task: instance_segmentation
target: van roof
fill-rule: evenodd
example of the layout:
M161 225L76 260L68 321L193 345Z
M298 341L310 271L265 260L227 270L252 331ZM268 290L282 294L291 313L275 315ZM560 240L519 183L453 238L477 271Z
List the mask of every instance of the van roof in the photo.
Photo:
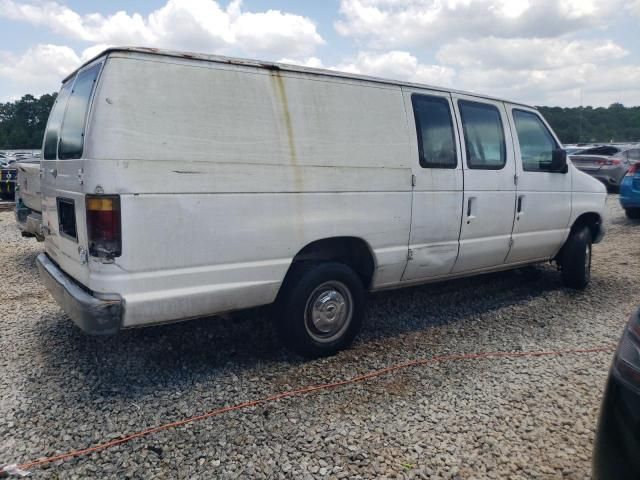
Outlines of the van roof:
M137 53L196 60L219 63L255 67L264 69L303 73L340 78L362 80L376 83L417 88L425 88L438 91L462 94L481 98L507 102L532 108L537 108L521 102L460 90L411 82L388 79L377 77L325 69L258 60L222 56L207 54L168 50L146 47L112 47L106 49L99 54L84 63L65 78L63 79L63 83L74 75L79 70L99 58L114 52Z

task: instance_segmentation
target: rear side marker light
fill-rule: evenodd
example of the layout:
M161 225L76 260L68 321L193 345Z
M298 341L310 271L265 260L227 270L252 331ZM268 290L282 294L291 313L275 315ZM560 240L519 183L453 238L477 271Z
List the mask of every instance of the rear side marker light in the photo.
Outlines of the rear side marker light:
M89 254L93 257L97 257L101 259L110 260L121 255L122 251L120 197L117 195L87 195L86 200L87 232L88 238Z

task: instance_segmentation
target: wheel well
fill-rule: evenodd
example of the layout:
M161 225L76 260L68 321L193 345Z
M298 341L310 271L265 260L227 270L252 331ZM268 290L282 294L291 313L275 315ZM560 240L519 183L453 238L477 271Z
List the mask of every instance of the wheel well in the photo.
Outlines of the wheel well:
M600 241L602 233L602 219L600 215L594 212L587 212L579 216L574 222L571 228L571 234L578 229L586 226L590 229L593 241L596 242Z
M359 277L366 290L370 288L375 267L374 257L371 249L365 241L356 237L333 237L315 241L307 245L295 255L287 273L287 276L294 265L302 262L325 261L336 261L347 265L353 269Z

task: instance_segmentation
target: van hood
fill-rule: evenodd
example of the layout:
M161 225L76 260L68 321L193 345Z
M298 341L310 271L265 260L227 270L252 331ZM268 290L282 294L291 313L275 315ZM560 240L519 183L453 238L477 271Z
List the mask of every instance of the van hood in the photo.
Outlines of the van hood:
M572 177L572 189L574 192L601 193L604 197L607 192L605 185L588 174L579 169L575 165L571 164L570 170Z

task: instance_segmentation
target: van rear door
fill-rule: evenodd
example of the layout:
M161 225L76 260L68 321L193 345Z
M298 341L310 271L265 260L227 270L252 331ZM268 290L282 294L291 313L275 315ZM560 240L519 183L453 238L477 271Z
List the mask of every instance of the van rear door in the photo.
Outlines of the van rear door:
M43 150L43 175L42 179L43 211L43 225L46 236L45 247L47 254L68 274L81 283L86 284L88 277L85 203L83 187L84 155L84 140L90 104L102 63L94 63L80 71L63 85L50 116L45 134Z

